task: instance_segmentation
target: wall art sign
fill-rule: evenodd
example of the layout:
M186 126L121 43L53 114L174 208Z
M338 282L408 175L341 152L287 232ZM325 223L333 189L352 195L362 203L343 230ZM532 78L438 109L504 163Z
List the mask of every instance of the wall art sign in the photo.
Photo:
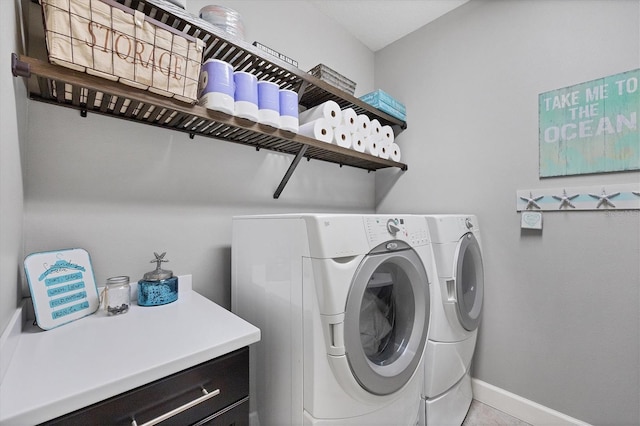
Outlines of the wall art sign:
M640 131L638 127L638 117L640 113L640 69L634 70L539 94L539 131L540 177L546 177L633 170L640 170Z
M99 308L99 297L88 251L77 249L67 249L47 252L33 253L26 257L24 262L25 272L33 302L37 323L40 328L47 330L94 313Z

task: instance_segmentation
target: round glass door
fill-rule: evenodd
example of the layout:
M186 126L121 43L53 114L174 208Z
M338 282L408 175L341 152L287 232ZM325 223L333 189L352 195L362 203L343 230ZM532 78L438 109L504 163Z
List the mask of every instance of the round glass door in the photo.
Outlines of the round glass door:
M461 238L458 250L456 273L456 292L458 309L457 311L459 320L464 328L469 331L475 330L479 325L482 308L484 287L484 277L482 257L479 244L473 233L467 233Z
M344 333L346 354L352 373L362 387L373 394L385 395L395 392L404 386L413 375L420 361L425 345L429 321L429 286L426 271L417 253L401 241L396 243L402 250L367 255L360 265L352 282L346 305Z

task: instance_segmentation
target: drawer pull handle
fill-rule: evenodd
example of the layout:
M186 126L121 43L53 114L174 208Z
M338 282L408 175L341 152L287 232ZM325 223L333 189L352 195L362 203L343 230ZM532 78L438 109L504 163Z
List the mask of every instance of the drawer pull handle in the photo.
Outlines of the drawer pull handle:
M208 400L220 394L219 388L209 393L203 386L202 390L203 396L202 396L191 401L164 414L157 417L141 425L138 425L135 419L132 421L131 426L152 426L157 424L170 418L191 408Z

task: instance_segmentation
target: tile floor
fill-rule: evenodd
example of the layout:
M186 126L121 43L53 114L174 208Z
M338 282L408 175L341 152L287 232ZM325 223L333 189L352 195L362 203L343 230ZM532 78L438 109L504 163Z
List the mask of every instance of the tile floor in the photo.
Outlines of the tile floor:
M530 426L529 424L496 409L473 399L471 406L462 426Z

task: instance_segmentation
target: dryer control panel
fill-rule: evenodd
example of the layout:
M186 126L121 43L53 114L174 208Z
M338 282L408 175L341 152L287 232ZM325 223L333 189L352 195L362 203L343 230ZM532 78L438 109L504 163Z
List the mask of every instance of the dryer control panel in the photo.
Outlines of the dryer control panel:
M430 226L431 239L433 243L443 243L456 242L465 234L472 231L478 238L479 226L478 221L475 215L466 214L462 215L427 215L427 222Z
M371 248L375 247L384 242L393 239L401 240L406 242L412 246L417 246L424 245L429 243L429 234L426 221L423 217L415 216L401 216L373 215L364 217L364 223L368 241Z

